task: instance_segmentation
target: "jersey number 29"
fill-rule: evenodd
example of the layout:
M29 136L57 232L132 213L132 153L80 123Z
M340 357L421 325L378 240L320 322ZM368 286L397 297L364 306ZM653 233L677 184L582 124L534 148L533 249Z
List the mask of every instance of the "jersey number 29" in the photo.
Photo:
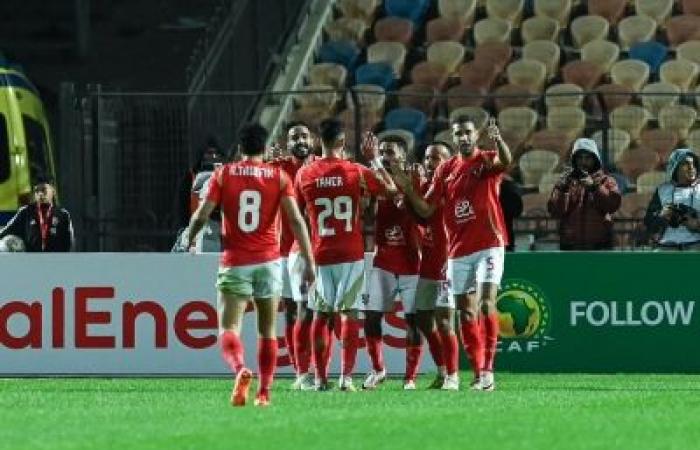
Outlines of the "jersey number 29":
M314 203L322 209L318 216L318 230L320 237L333 236L337 233L334 228L327 228L326 221L331 216L338 220L345 220L345 232L352 232L352 219L353 215L352 198L348 196L340 196L333 199L327 198L317 198Z

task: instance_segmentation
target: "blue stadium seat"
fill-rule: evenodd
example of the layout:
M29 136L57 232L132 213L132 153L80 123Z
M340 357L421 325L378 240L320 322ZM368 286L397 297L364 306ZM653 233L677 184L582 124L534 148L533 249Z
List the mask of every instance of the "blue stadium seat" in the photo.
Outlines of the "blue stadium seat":
M353 72L357 64L360 54L360 50L354 42L350 41L330 41L323 44L320 50L318 62L329 63L333 63L342 65L347 69L349 73Z
M423 141L425 137L427 128L427 117L422 111L412 108L396 108L388 113L385 117L385 129L401 129L411 132L414 136L417 142Z
M363 64L355 71L355 84L368 84L380 86L386 91L389 91L393 89L395 84L394 73L392 66L383 62Z
M416 26L420 26L424 20L426 14L430 5L430 0L385 0L384 4L387 17L388 16L393 16L405 18L411 20Z
M648 42L644 42L638 43L632 46L629 51L629 55L630 59L637 59L645 62L649 65L651 74L657 74L661 65L666 58L669 49L664 45L655 41L650 41Z

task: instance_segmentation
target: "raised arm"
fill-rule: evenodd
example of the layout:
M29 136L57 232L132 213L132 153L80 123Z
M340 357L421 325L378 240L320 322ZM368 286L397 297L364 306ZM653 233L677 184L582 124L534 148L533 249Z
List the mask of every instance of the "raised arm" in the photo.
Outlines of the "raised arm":
M400 167L396 166L391 168L391 176L398 188L404 193L405 197L409 202L414 212L422 218L426 219L432 216L436 211L438 206L436 198L440 198L440 195L435 195L436 183L433 184L424 198L417 189L415 189L413 181L410 176L405 173ZM436 175L434 178L439 183L442 181Z
M489 137L493 140L496 145L498 154L498 158L495 164L494 168L499 169L504 171L508 169L512 162L513 158L510 149L503 139L494 118L490 118L487 130Z

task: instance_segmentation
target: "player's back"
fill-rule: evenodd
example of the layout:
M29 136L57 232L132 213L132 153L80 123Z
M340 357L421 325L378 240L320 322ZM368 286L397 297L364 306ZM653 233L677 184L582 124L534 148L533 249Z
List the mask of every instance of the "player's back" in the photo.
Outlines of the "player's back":
M282 195L292 195L291 181L278 168L263 162L242 161L225 165L216 173L210 189L209 198L214 201L218 200L222 207L223 222L222 241L224 252L222 256L222 264L226 266L255 264L269 261L279 258L279 231L277 218Z
M301 169L296 179L297 200L305 207L310 221L312 240L316 262L321 265L334 264L362 260L364 256L364 248L360 218L360 201L365 189L374 195L380 191L380 185L370 170L356 163L337 158L322 158Z

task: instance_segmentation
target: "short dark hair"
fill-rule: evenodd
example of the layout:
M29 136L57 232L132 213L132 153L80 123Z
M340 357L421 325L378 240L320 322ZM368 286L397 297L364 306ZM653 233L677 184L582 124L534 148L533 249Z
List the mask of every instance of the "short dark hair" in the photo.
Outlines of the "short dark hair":
M400 146L405 154L408 150L408 146L406 141L401 137L397 135L394 135L390 134L380 139L380 143L384 142L389 143L394 143Z
M449 153L452 154L453 152L453 148L451 144L443 140L435 140L431 142L426 146L426 149L431 146L440 145L446 147Z
M248 123L241 128L239 135L239 141L241 148L241 152L245 155L253 156L262 154L265 150L265 145L267 140L268 134L267 130L261 125L257 123Z
M293 121L287 122L284 128L286 133L288 133L292 128L299 127L304 127L306 128L313 134L315 131L312 126L308 123L304 121L300 120L295 120Z
M335 145L340 138L344 134L343 123L336 118L328 118L323 120L320 124L320 136L323 144L328 147Z
M466 114L461 114L453 119L451 122L451 126L456 125L463 124L461 123L471 122L475 127L476 129L476 121L470 116Z

